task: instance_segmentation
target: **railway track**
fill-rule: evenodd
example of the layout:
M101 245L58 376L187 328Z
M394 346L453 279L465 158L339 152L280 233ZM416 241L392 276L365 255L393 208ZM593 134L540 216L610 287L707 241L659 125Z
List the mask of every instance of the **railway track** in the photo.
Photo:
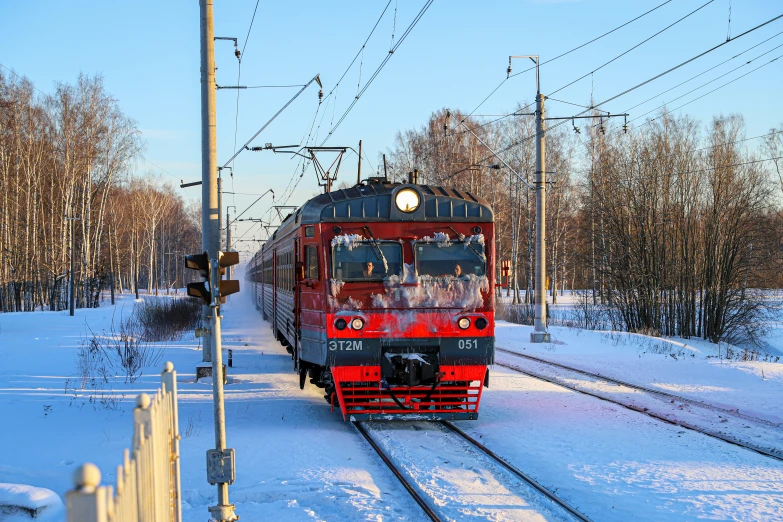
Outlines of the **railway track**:
M384 452L380 446L375 442L362 425L362 422L354 421L353 424L359 432L367 441L391 471L426 514L433 522L441 522L442 520L432 508L431 508L424 499L407 479L400 471L388 456Z
M567 381L568 376L552 376L513 365L495 361L495 364L519 373L583 394L599 399L648 416L657 420L691 430L779 461L783 461L783 452L774 447L765 447L718 430L684 420L673 414L665 414L652 411L647 407L616 399L610 393L589 390ZM669 393L615 379L550 361L496 347L497 352L505 353L538 364L594 379L584 384L599 384L605 381L649 396L653 396L653 400L664 400L671 404L678 402L712 412L730 416L745 422L754 423L762 427L768 439L779 441L783 439L779 424L740 413L734 410L708 404ZM713 420L709 422L728 422L727 417L720 416L720 421Z
M439 422L429 422L425 424L446 427L442 434L453 434L480 454L487 456L487 461L501 468L523 482L531 490L541 497L535 501L543 499L555 508L554 513L563 519L590 522L588 518L529 476L512 465L450 422L446 421ZM356 428L372 447L430 519L434 521L440 521L456 518L442 513L432 505L438 505L437 499L433 498L428 501L417 486L397 465L394 460L370 434L362 422L353 422ZM477 469L497 475L497 470L492 470L483 465L475 463L467 468L473 470ZM531 500L522 495L518 495L527 502ZM415 429L415 425L411 422L411 426ZM432 458L440 458L437 454ZM452 442L451 447L457 446ZM430 477L427 482L434 480Z
M495 347L496 351L544 364L616 384L622 386L642 391L700 407L709 409L749 421L769 426L775 428L781 428L781 423L777 423L750 415L742 413L735 409L724 408L719 406L688 398L660 390L626 382L618 379L576 368L570 366L529 355L511 351L506 349Z

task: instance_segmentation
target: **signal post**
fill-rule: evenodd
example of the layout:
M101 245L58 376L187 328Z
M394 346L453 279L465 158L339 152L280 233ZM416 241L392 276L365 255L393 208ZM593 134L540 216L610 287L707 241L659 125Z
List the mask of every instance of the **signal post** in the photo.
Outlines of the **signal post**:
M218 504L209 508L213 522L232 522L238 519L235 513L235 506L229 503L228 487L235 479L235 452L233 448L227 448L226 435L224 395L224 382L226 375L222 360L222 346L220 304L225 303L225 296L239 292L239 280L221 280L221 276L225 273L227 268L239 263L239 252L217 252L217 256L211 258L208 253L185 256L185 264L187 268L200 271L203 282L187 284L187 292L189 296L201 298L204 305L210 309L209 319L209 327L204 329L206 334L205 339L210 339L213 389L213 403L215 434L215 449L207 450L207 478L209 483L218 486Z

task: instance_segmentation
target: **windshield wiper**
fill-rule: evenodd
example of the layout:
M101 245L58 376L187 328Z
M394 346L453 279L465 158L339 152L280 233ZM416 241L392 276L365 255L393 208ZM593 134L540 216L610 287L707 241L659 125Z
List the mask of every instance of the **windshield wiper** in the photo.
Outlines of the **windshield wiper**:
M477 250L472 247L471 243L464 243L482 262L486 262L486 256ZM458 237L460 241L464 242L465 235L458 232L451 226L447 227L452 230Z
M388 272L388 264L386 259L377 241L371 231L369 227L365 225L363 228L369 236L375 249L374 252L379 261L383 264L384 268L384 273L387 274Z

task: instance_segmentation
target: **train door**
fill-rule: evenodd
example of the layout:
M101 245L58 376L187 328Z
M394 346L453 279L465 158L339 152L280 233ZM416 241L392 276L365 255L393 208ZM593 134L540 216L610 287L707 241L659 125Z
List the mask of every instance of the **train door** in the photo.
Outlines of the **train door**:
M301 330L301 284L303 268L303 264L301 260L300 247L300 239L297 237L294 238L294 286L293 290L294 298L294 339L293 348L295 364L295 371L299 366Z
M277 249L274 247L272 254L272 321L272 327L275 340L279 340L278 331L278 324L277 320L278 316L277 309L277 300L279 280L278 265Z
M258 291L260 295L259 302L263 320L267 320L268 319L266 311L266 290L268 282L267 279L268 273L265 269L267 261L265 259L265 253L262 252L260 260L260 272L259 283Z

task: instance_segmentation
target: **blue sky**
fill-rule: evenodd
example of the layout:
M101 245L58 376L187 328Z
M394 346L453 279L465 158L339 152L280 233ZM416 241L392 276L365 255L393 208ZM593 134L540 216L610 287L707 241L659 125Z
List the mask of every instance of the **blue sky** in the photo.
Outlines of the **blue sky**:
M73 82L80 72L103 75L108 89L145 134L147 162L138 169L166 170L162 177L174 183L200 180L199 8L197 0L114 2L5 0L0 11L0 64L30 78L40 90L51 93L56 82ZM505 78L509 54L539 54L544 62L633 18L665 1L555 0L482 1L436 0L326 144L356 146L361 138L371 165L377 168L379 154L392 144L396 131L422 125L433 111L446 107L469 112ZM272 2L261 0L242 61L242 85L303 84L320 72L326 94L330 92L364 41L389 0ZM721 42L783 13L783 3L775 0L715 0L701 10L591 76L557 93L553 98L580 104L606 99ZM719 113L743 113L749 137L762 134L783 121L780 101L781 59L681 109L705 123ZM541 68L542 92L547 94L590 71L703 5L709 0L673 0L661 8L605 38ZM630 111L634 118L783 43L783 18L603 107L614 114L621 112L771 37L767 42L695 80ZM424 5L425 0L393 0L368 44L329 102L317 113L322 137L356 96L360 62L362 86L389 51L396 12L396 41ZM225 190L253 194L272 188L281 196L294 173L295 160L268 152L243 152L235 162L235 176L224 184ZM255 141L255 145L303 143L318 106L316 86L311 86ZM237 144L245 143L298 89L257 89L240 91ZM255 0L216 1L215 36L238 37L240 48L245 45ZM501 114L536 95L533 71L508 80L480 109L479 114ZM218 90L218 160L221 165L233 154L237 90ZM231 42L216 42L217 84L237 84L237 64ZM783 46L707 87L670 104L674 108L782 54ZM312 169L306 173L289 204L300 204L318 191ZM549 116L569 116L578 108L550 100ZM224 201L243 210L256 196L234 195ZM346 155L343 178L354 179L356 157ZM257 217L266 211L271 200L264 199L245 215ZM198 187L182 191L186 197L200 197ZM514 72L527 68L518 60ZM241 235L248 226L239 224Z

